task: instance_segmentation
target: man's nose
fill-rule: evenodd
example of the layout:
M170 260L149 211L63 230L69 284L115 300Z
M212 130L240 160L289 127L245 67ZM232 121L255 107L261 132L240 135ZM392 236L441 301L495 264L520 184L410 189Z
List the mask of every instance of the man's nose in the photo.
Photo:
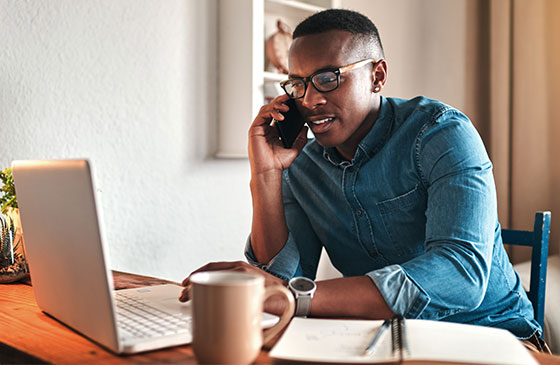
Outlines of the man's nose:
M323 93L319 92L314 86L311 81L308 81L307 89L303 98L302 99L302 106L310 110L314 109L318 106L327 103Z

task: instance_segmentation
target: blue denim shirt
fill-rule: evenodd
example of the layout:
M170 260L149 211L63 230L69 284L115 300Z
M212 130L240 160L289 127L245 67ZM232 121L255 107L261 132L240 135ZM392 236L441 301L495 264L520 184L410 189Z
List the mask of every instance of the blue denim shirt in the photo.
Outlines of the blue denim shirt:
M250 263L284 279L302 275L314 279L322 247L326 250L334 266L345 276L368 275L377 286L391 310L408 318L440 320L505 328L522 339L542 330L533 317L532 307L510 262L502 243L492 166L480 137L469 119L459 111L442 103L423 97L406 100L382 97L379 116L371 130L360 143L353 161L343 160L334 148L325 148L311 140L289 168L283 171L282 193L289 236L283 249L265 266L257 262L248 239L246 255Z

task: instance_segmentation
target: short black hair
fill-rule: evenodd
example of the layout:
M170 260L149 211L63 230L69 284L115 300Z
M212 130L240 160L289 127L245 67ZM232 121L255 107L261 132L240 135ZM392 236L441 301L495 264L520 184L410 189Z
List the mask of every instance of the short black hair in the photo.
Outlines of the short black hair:
M293 35L294 39L303 36L326 32L332 30L341 30L349 32L353 34L364 43L364 47L368 48L367 52L371 54L366 57L380 58L384 58L384 53L378 30L372 21L364 15L355 11L344 9L329 9L313 14L301 22L294 30Z

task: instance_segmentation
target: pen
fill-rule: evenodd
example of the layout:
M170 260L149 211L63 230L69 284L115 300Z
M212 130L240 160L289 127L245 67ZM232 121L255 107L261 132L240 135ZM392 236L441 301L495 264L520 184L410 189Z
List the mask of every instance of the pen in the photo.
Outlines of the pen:
M386 319L383 323L375 335L371 342L365 350L365 355L369 356L373 354L373 350L376 344L379 340L383 332L389 327L391 323L391 319Z

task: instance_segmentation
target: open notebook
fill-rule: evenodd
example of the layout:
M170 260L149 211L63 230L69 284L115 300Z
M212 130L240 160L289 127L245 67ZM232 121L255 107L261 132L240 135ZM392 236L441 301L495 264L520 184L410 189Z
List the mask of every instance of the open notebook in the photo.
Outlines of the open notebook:
M323 363L380 363L395 362L406 361L417 361L455 363L518 365L537 363L519 340L508 331L500 329L436 321L418 320L406 320L405 342L407 347L402 352L394 350L393 337L391 329L382 333L371 354L367 354L365 350L375 336L384 321L354 320L313 319L294 318L285 333L269 354L272 359L278 361L316 362Z

